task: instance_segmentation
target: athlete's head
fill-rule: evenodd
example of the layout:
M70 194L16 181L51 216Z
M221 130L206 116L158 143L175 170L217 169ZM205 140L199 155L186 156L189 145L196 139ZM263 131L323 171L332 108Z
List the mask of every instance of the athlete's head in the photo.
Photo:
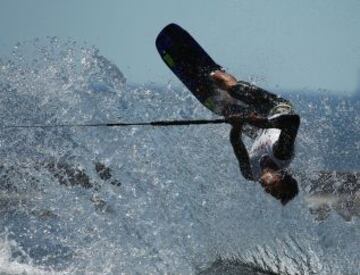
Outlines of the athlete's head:
M291 175L284 171L280 171L268 170L270 171L265 171L262 175L260 179L260 183L263 187L265 191L270 194L277 199L279 199L283 205L284 205L294 198L298 193L298 187L297 182Z

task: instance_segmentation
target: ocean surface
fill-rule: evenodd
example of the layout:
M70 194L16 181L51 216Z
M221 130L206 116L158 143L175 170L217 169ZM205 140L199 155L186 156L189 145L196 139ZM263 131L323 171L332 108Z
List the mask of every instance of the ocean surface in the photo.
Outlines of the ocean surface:
M17 126L103 123L120 122L148 122L156 120L209 119L217 118L201 105L184 87L170 83L165 88L152 83L140 85L127 83L122 71L95 48L88 45L51 37L17 44L10 55L0 59L0 274L360 274L360 172L360 98L328 95L326 91L276 91L292 100L302 117L297 146L297 157L291 165L300 187L300 195L285 207L269 196L258 185L243 180L229 141L229 125L214 125L171 127L12 127Z

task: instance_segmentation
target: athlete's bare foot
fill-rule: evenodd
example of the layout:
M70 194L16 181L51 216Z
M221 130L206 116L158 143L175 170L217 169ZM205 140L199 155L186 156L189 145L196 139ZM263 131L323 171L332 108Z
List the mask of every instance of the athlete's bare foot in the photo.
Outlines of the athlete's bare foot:
M210 74L212 78L218 87L225 90L229 90L234 87L237 83L237 81L235 77L223 71L217 70Z

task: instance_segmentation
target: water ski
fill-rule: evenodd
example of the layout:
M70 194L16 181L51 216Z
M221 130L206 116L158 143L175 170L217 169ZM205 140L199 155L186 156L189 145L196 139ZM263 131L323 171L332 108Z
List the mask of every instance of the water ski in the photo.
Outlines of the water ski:
M173 23L166 26L159 34L156 40L156 47L161 57L169 68L183 83L198 100L211 111L220 116L228 116L232 114L247 114L253 111L258 111L254 106L250 106L239 100L232 97L226 92L216 87L209 74L216 70L222 70L222 67L215 62L189 33L179 26ZM254 136L254 129L249 132L249 128L245 133L250 136Z

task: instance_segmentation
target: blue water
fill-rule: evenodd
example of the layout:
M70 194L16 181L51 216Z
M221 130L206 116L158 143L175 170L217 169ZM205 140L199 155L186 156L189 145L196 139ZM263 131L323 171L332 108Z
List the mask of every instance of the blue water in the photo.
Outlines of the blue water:
M298 143L298 153L292 167L297 175L301 191L299 196L285 208L265 194L258 185L247 182L242 178L228 139L229 125L217 125L155 128L157 127L0 128L0 272L6 274L169 274L216 274L216 270L226 273L283 274L359 274L360 240L359 213L345 220L336 209L331 209L326 219L319 220L309 209L310 178L320 170L359 171L359 166L360 126L359 99L324 96L303 96L300 91L290 96L303 117ZM116 122L133 122L171 119L214 118L212 114L200 105L183 86L127 85L122 72L96 49L76 42L50 38L16 45L11 56L0 59L0 125L62 124ZM91 183L91 188L70 181L68 169L60 167L69 167L85 173ZM111 169L111 179L103 179L94 167L100 162ZM360 194L356 192L353 204L360 203Z

